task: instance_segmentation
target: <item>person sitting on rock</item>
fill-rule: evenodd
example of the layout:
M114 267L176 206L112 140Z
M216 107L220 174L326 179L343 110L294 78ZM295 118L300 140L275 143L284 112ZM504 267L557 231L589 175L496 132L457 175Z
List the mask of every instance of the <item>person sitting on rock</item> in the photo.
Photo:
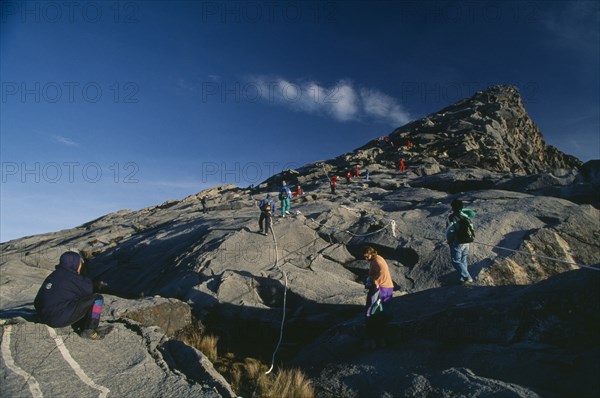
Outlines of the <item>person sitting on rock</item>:
M104 334L98 330L100 318L103 306L103 296L93 292L99 290L106 285L101 282L95 286L91 280L81 274L84 262L79 253L72 251L67 251L61 255L59 262L55 269L45 280L41 286L34 300L34 306L43 323L53 327L65 327L71 325L76 332L82 337L94 340L102 339L109 330L104 330Z
M291 213L289 212L290 206L290 199L292 196L291 190L289 188L286 183L286 181L282 181L282 187L279 193L279 199L281 203L282 217L285 217L286 213L288 215Z
M266 198L262 200L259 204L259 209L260 207L261 213L259 219L259 232L263 234L263 235L267 235L272 227L272 220L271 216L275 211L275 204L270 194L267 194ZM264 223L264 229L263 226L263 221Z
M470 219L476 216L474 211L463 207L463 201L456 199L451 202L452 213L449 216L447 223L446 238L450 247L451 261L454 268L459 272L461 282L466 285L472 285L473 279L468 271L468 258L469 244L472 240L472 225L469 233L468 229L470 224ZM471 233L471 237L467 236ZM464 223L465 219L467 223Z
M392 296L394 287L387 262L377 252L373 247L367 246L364 251L364 257L369 263L369 275L366 281L365 286L368 290L366 301L366 333L367 341L366 346L370 349L376 348L378 344L382 346L385 345L384 336L384 329L388 316L384 312L384 305Z

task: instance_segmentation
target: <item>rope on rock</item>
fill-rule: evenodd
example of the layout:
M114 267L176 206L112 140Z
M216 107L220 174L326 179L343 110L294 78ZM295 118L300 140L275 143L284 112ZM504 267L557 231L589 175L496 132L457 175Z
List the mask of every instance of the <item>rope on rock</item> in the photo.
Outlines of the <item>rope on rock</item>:
M340 229L336 227L332 227L318 223L318 222L311 218L306 219L314 223L323 228L333 229L333 230L346 233L354 237L364 237L376 234L388 228L388 226L392 226L392 233L394 237L396 237L395 228L396 225L395 220L390 220L389 223L378 230L369 233L363 234L356 234L348 230Z
M471 243L514 252L519 253L533 257L536 257L548 260L575 266L582 268L598 271L600 271L600 268L581 264L556 258L526 252L495 245L475 241ZM339 232L344 232L349 234L355 237L364 237L372 235L380 232L384 230L389 226L391 227L391 232L394 237L396 237L396 221L391 218L387 225L376 231L370 233L364 234L355 234L347 230L343 230L336 227L331 227L321 224L310 218L307 219L323 228L332 229Z
M274 243L276 256L275 261L275 265L272 269L276 268L283 274L285 283L283 301L282 316L279 339L273 353L271 366L265 374L271 373L274 368L276 354L279 350L283 337L283 331L285 322L287 298L288 281L286 272L279 266L279 257L276 236L275 236L273 227L271 224L271 232ZM592 270L600 271L600 268L580 264L546 256L539 255L495 245L475 241L471 243L527 255L532 257L536 257ZM396 238L396 221L391 218L388 223L378 230L364 234L356 234L348 230L343 230L336 227L332 227L318 223L318 222L311 218L306 219L310 221L322 228L332 229L339 232L347 233L354 237L365 237L379 233L390 227L393 237ZM350 211L355 209L346 208ZM296 214L301 214L298 210Z
M272 356L272 361L271 366L265 374L269 374L273 370L275 362L275 357L278 351L282 341L283 336L283 332L285 320L286 310L286 303L288 283L287 276L285 272L279 265L279 260L277 242L274 232L273 225L271 225L271 232L274 243L275 249L275 264L273 268L278 268L283 275L285 282L284 289L283 304L282 313L283 311L280 329L280 333L278 342Z
M600 271L600 269L595 267L584 265L577 263L563 260L551 257L530 253L523 251L517 250L495 245L475 241L471 243L473 243L494 248L505 250L526 255L533 257L536 257L557 262L593 270Z

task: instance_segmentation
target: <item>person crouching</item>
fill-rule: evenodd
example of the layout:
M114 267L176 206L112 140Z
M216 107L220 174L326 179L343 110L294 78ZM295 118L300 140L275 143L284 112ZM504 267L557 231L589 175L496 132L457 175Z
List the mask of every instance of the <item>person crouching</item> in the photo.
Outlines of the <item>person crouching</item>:
M103 306L103 296L94 292L94 286L92 280L80 274L84 263L79 253L73 251L69 251L62 254L55 270L45 280L41 286L34 300L34 306L43 323L53 327L65 327L71 325L75 331L79 333L81 337L96 340L103 338L102 334L97 331Z

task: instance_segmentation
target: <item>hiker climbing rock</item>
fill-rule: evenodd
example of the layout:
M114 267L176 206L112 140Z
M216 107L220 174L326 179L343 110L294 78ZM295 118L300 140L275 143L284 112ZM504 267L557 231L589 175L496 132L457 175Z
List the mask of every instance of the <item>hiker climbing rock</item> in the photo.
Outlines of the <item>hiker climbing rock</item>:
M335 192L337 185L337 175L336 177L335 175L331 177L331 184L330 182L331 192L333 194L335 194Z
M34 300L34 307L43 322L52 327L65 327L71 325L76 332L82 337L97 340L102 338L110 329L99 330L99 323L103 305L103 296L94 292L105 286L102 282L94 286L92 280L82 275L84 262L79 253L69 251L62 254L55 270L43 282Z
M460 273L460 280L463 284L470 285L474 281L468 271L468 259L469 243L473 241L474 235L473 228L470 220L476 215L474 211L463 207L463 201L456 199L451 202L452 212L448 217L446 235L446 239L450 247L452 265Z
M291 190L289 188L286 183L286 181L282 181L282 187L280 190L279 195L279 199L281 203L281 205L282 217L286 217L284 216L291 214L289 213L290 205L290 200L292 196Z
M272 216L275 212L275 203L272 199L271 195L267 194L266 198L259 203L259 207L261 211L259 219L259 232L266 236L272 228ZM262 227L264 222L264 228Z
M205 214L209 211L208 210L206 206L207 200L206 202L206 197L202 197L201 200L202 210L203 214Z
M393 283L387 262L372 247L367 246L363 253L365 260L369 262L369 274L365 286L368 290L366 301L366 335L367 339L366 346L370 349L376 348L377 345L381 346L385 345L384 336L384 328L387 321L388 317L384 310L387 301L392 297L393 291Z
M401 158L399 165L399 170L403 172L404 170L405 172L405 163L404 158Z
M355 177L359 177L359 167L357 164L355 167Z
M346 184L350 184L352 176L352 172L350 171L349 170L346 174Z

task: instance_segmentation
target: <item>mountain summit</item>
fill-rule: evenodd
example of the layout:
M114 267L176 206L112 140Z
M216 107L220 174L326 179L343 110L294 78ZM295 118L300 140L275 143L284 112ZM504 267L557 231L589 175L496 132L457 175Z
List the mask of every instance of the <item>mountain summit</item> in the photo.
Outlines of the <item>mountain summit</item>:
M413 146L409 154L415 158L432 158L444 166L454 168L480 168L498 172L511 172L517 174L526 174L546 172L558 169L570 169L578 166L582 163L573 156L566 155L555 148L545 143L539 129L529 117L517 88L513 86L495 86L486 90L478 92L471 97L456 103L426 117L398 128L389 135L389 142L393 143L380 156L386 159L394 155L398 148L406 147L409 138ZM374 148L379 142L372 142L360 149Z

